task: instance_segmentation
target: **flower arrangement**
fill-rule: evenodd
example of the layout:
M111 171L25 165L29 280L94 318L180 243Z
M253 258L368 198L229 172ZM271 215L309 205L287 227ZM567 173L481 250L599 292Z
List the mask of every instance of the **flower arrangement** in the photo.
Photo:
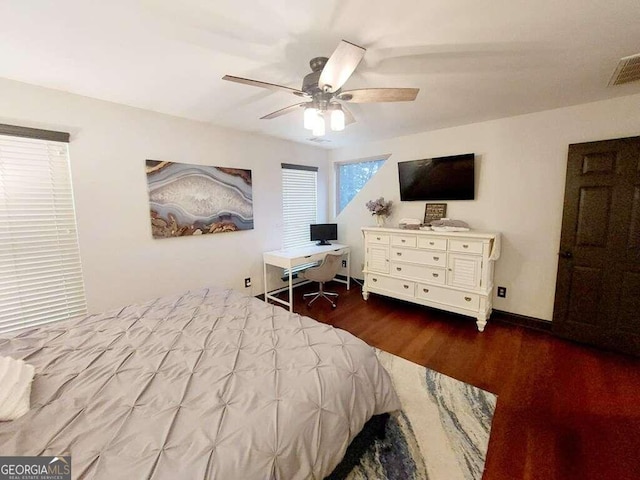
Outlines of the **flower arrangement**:
M385 202L384 197L381 197L375 200L369 201L366 204L367 209L371 212L372 215L381 216L390 216L391 212L392 201Z

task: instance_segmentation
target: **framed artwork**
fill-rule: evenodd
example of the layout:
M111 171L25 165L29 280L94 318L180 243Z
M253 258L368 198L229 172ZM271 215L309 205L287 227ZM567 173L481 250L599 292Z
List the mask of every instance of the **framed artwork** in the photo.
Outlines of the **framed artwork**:
M439 220L446 217L447 203L435 203L431 204L425 204L425 212L423 224L429 226L432 221Z
M153 238L159 239L166 238L228 232L253 229L253 218L252 181L251 170L201 165L194 165L163 161L146 160L146 171L150 208L150 218Z

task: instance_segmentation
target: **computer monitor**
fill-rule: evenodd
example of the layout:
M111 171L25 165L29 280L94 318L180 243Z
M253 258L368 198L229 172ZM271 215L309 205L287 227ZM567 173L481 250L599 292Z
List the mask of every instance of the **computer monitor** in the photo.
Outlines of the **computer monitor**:
M310 241L317 241L316 245L330 245L330 241L329 243L328 240L337 240L337 224L310 224Z

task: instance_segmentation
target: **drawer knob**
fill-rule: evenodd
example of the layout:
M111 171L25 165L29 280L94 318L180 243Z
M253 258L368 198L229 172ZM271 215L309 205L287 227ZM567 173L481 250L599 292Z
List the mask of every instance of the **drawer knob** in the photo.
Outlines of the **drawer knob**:
M405 284L402 286L406 289L410 288L408 287L410 286Z
M401 271L403 269L400 267L396 267L397 272L398 271Z
M404 243L407 241L405 239L401 239L401 242Z
M435 255L433 258L436 262L437 260L438 262L440 257L435 257Z
M381 240L381 238L380 237L376 237L377 240Z
M468 248L468 245L466 244L461 245L464 247L462 248Z
M434 242L429 242L429 245L434 245Z
M468 302L470 302L472 300L471 297L464 297L464 299Z
M372 278L373 283L374 282L377 282L379 280L376 278Z
M397 256L402 256L402 253L400 252L396 252Z
M432 273L433 277L437 278L438 276L439 278L439 274L437 273L433 273L433 275Z
M423 292L426 293L430 292L429 291L429 289L425 288L423 288Z

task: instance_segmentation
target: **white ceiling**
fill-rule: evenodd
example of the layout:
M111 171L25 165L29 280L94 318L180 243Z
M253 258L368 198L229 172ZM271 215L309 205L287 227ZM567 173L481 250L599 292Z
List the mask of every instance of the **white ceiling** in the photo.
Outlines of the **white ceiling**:
M316 56L329 56L342 38L367 48L365 58L343 89L393 87L420 87L416 102L385 104L361 104L351 107L358 121L343 132L328 134L328 148L621 96L640 92L640 82L616 87L606 87L619 58L640 52L640 2L636 0L342 0L307 1L297 0L0 0L0 76L20 81L233 128L309 143L310 133L302 128L302 111L270 120L258 120L261 116L301 100L293 95L222 81L221 77L227 74L300 88L303 76L310 71L307 61Z

